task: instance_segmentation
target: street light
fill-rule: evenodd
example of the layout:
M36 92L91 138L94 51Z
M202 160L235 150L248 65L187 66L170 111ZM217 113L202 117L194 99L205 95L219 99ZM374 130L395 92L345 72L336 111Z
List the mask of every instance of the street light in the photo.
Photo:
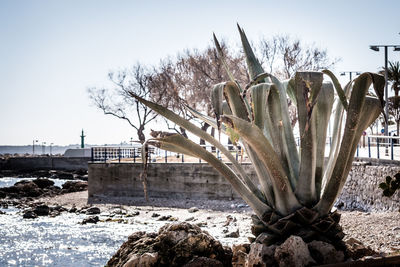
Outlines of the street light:
M42 142L42 155L46 154L45 153L45 146L46 142Z
M370 49L374 51L379 51L379 48L382 47L384 48L385 66L384 68L385 72L385 93L384 91L385 99L385 117L386 115L385 127L384 132L385 130L385 136L388 136L388 121L389 117L388 112L388 70L387 72L388 66L388 47L393 47L394 52L395 51L400 51L400 45L370 45ZM388 156L388 144L386 144L385 155Z
M344 71L340 73L341 76L345 76L346 74L347 73L348 73L350 77L350 81L352 81L352 74L354 73L355 75L359 75L362 73L358 71Z
M32 155L36 154L35 153L35 143L36 143L40 142L37 140L33 140L33 146L32 147L33 151Z
M50 143L50 156L52 156L52 145L55 143Z

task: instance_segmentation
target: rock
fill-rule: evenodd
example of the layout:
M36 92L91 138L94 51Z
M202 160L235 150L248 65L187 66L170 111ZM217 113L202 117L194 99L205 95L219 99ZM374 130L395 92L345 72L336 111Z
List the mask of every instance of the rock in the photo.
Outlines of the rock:
M349 257L355 260L361 258L365 256L371 256L376 254L378 254L369 247L366 247L359 241L354 238L351 238L345 242L346 246L346 251Z
M63 171L58 171L55 175L58 179L71 180L75 179L74 178L74 175L71 173Z
M126 214L126 217L132 217L137 216L141 213L139 211L136 211Z
M219 267L224 267L222 263L219 261L218 260L205 257L196 257L194 258L184 265L182 266L185 267L202 267L206 266Z
M2 215L7 214L5 212L0 210L0 215Z
M33 219L38 217L36 213L32 211L28 211L24 213L23 216L24 219Z
M88 185L87 182L77 181L67 181L62 185L62 189L61 193L67 193L83 191L87 190Z
M32 181L32 182L36 184L38 187L42 189L47 188L54 185L54 182L48 179L44 178L39 178Z
M150 267L155 266L158 260L158 253L147 253L147 252L142 255L134 254L128 261L125 265L122 266L126 267Z
M280 267L289 266L299 267L302 266L306 266L310 264L315 264L315 262L312 258L309 252L308 248L306 244L301 237L291 235L283 244L282 244L275 249L274 257Z
M101 212L99 208L97 207L91 207L87 209L86 212L87 215L91 215L100 214Z
M0 189L0 200L2 198L6 198L7 194L3 191Z
M265 266L273 266L275 263L274 254L277 246L275 245L268 246L263 244L257 243L252 243L250 246L250 250L248 255L247 258L247 266L260 266L258 267Z
M188 209L189 214L190 213L194 213L200 210L196 207L192 207Z
M344 255L343 251L340 251L336 250L334 246L328 243L320 241L313 241L309 243L308 244L308 248L314 260L316 260L318 264L331 264L340 263L344 261Z
M234 232L232 232L226 235L225 236L225 237L230 238L238 238L240 236L239 233L239 229L238 229Z
M190 217L185 220L186 221L193 221L194 219L194 217Z
M22 181L15 183L14 186L13 186L1 189L6 192L7 189L9 193L15 193L15 197L37 197L43 194L43 192L34 182L25 180L22 180Z
M72 207L70 207L72 208L68 210L69 213L73 213L77 212L77 208L74 206Z
M39 205L38 207L37 205L33 211L37 216L48 216L49 214L50 209L49 208L47 205Z
M249 244L241 244L235 245L235 243L232 247L232 255L233 253L232 260L232 266L235 267L245 267L247 258L247 254L249 250L250 247Z
M200 266L195 264L206 263L214 263L219 264L217 261L223 264L215 266L230 266L231 264L232 255L229 249L222 247L221 243L216 240L207 233L202 231L199 227L186 223L175 223L162 226L158 233L147 234L143 232L139 232L132 234L111 259L108 261L107 266L124 266L128 263L133 265L126 265L127 266L140 266L140 259L147 253L157 256L157 261L151 263L155 266L183 266L188 263L192 264L188 266ZM211 259L195 259L202 257ZM213 266L215 265L202 265L205 266Z
M82 221L81 224L93 223L95 224L99 221L99 217L97 216L91 216L87 218Z
M158 218L158 221L166 221L170 219L171 218L173 217L170 215L164 215L166 216L162 216Z
M161 215L157 213L153 213L151 216L153 218L158 217Z

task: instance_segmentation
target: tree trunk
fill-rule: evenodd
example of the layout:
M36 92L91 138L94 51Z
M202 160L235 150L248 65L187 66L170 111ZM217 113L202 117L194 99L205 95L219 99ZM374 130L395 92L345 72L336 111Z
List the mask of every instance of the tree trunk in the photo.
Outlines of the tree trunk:
M186 132L186 129L182 127L180 127L180 131L182 136L188 139L188 136Z
M201 128L201 130L205 131L205 133L210 126L209 124L205 123L204 123ZM200 145L205 145L205 140L201 139L200 140Z
M144 126L142 125L138 128L137 133L138 137L141 144L145 144L144 143L146 139L144 133Z

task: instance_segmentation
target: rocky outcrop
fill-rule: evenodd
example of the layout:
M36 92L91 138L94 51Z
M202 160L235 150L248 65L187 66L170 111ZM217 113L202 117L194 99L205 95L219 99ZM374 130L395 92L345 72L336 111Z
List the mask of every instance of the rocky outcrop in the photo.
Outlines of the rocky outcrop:
M194 225L187 223L177 223L175 224L168 224L162 227L157 234L155 233L147 234L143 232L138 232L131 235L107 264L108 267L115 266L231 266L232 253L230 249L222 247L221 243L216 240L206 232Z
M0 198L5 198L7 197L11 199L32 198L36 198L46 196L54 196L59 194L75 192L87 190L87 182L77 181L68 181L62 185L62 190L60 187L54 186L54 182L46 178L39 178L32 180L23 180L16 183L12 186L8 187L0 188Z

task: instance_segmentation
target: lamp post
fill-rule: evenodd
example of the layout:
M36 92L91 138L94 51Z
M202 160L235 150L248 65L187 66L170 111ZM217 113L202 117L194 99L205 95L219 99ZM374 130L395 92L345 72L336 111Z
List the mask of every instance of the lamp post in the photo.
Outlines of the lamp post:
M32 153L33 151L32 155L36 154L35 153L35 143L36 143L40 142L37 140L33 140L33 142L32 151L33 149Z
M387 72L388 64L388 47L393 47L393 51L400 51L400 45L370 45L370 49L374 51L378 52L380 47L384 47L384 51L385 67L384 66L385 74L385 93L384 91L385 99L385 114L386 118L384 132L385 130L385 136L388 136L388 122L389 118L388 109L388 70ZM388 145L386 142L385 155L388 156Z
M46 142L42 142L42 155L46 154L45 153L45 146Z
M352 74L354 73L355 75L359 75L362 73L358 71L344 71L340 73L341 76L345 76L348 72L350 79L351 82L352 80Z
M52 156L52 145L55 143L50 143L50 156Z

